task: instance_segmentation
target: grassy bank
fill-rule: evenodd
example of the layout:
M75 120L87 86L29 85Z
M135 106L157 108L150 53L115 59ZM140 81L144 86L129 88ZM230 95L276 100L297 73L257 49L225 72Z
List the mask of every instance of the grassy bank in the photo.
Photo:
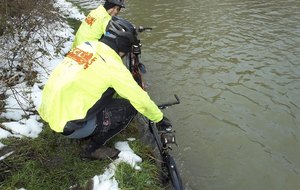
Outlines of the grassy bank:
M73 186L71 189L92 189L92 182L91 177L102 174L105 169L112 160L96 161L86 161L80 159L79 154L82 146L88 142L85 140L71 140L52 131L46 126L38 138L33 139L27 138L9 138L0 140L8 146L0 150L0 152L9 152L14 151L13 154L0 162L0 189L13 190L17 188L24 188L28 190L65 189L69 189ZM117 166L115 177L118 182L120 189L162 189L158 177L158 169L151 155L151 148L142 144L138 139L129 143L130 146L144 161L138 165L143 169L141 171L133 169L129 164L122 163ZM129 127L109 142L109 146L113 146L116 141L123 141L130 137L138 138L138 132L136 128L136 124L132 124Z

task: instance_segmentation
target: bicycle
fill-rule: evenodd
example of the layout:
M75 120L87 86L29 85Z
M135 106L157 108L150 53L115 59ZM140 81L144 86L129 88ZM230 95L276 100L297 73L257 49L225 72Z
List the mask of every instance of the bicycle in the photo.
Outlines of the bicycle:
M141 75L146 73L146 70L145 65L140 62L141 50L141 48L142 46L140 42L138 45L133 45L132 50L132 51L127 57L126 64L130 72L132 73L133 77L138 84L145 90L145 86ZM137 33L141 33L145 31L150 31L153 29L150 27L146 27L138 26L140 27L136 28Z
M158 147L159 153L162 160L160 162L163 176L163 180L167 182L171 181L172 186L176 190L182 190L183 188L182 181L174 159L168 151L172 149L170 144L176 144L176 141L174 133L175 132L172 127L162 130L158 130L155 123L149 120L144 117L147 121L149 130L153 137L157 147ZM126 64L128 68L132 74L137 83L145 90L145 85L142 76L146 71L145 65L140 62L141 50L141 44L132 47L132 52L127 57ZM157 106L161 109L165 109L173 105L181 103L177 95L174 95L176 100L172 102L162 104ZM139 33L152 30L152 28L148 27L143 27L141 26L135 29Z

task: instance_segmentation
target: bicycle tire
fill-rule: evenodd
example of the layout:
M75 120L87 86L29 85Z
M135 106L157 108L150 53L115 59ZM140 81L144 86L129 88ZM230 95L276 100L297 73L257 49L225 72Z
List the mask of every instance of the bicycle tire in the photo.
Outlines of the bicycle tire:
M170 164L166 165L169 167L169 175L172 185L174 189L175 190L183 190L183 186L182 183L181 178L178 171L174 158L170 155L168 155L168 159L170 163Z

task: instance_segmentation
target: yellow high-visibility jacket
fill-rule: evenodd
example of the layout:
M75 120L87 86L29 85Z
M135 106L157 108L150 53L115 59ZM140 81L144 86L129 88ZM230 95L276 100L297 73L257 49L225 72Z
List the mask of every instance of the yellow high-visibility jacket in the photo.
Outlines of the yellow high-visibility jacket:
M73 48L80 44L84 42L91 41L96 41L100 39L100 38L104 33L106 29L108 23L111 18L111 17L107 12L105 8L101 5L96 9L91 11L85 19L81 24L77 32L76 33L74 41L72 47Z
M112 49L104 43L97 41L84 43L71 50L62 62L58 64L51 74L42 92L42 103L38 111L43 120L49 123L50 127L57 132L63 132L65 126L68 121L84 119L91 108L109 88L113 88L117 93L121 97L129 100L136 110L154 122L158 122L163 118L163 114L149 96L136 82L118 54Z

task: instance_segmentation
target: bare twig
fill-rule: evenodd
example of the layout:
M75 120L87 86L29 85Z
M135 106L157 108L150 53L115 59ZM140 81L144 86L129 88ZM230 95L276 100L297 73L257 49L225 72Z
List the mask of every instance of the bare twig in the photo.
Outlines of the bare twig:
M0 80L1 88L10 87L14 97L26 115L26 111L23 108L17 94L18 92L13 90L13 86L17 84L25 81L29 84L33 85L36 80L37 73L36 68L44 68L45 72L49 74L49 70L45 67L43 62L45 57L51 58L48 50L50 44L58 50L62 49L64 43L66 39L55 35L53 32L53 27L57 25L61 18L57 12L53 7L53 0L33 0L29 1L25 0L0 0L0 41L1 45L0 58Z

